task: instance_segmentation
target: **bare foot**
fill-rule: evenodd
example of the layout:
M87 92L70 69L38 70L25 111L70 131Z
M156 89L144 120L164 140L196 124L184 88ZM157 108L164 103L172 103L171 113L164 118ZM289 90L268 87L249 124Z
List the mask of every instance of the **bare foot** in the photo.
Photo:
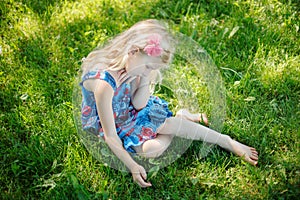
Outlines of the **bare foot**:
M198 114L199 118L198 116L198 122L201 123L206 124L204 125L209 126L207 115L203 113Z
M231 140L231 145L232 149L228 149L232 152L238 156L239 156L244 160L249 163L255 166L257 165L258 161L258 153L255 148L247 146L234 140Z

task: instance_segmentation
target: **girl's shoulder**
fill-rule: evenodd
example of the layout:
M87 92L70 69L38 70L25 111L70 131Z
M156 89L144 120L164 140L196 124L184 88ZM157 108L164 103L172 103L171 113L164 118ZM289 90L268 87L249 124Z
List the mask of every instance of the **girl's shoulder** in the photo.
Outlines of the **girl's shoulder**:
M84 75L82 77L82 84L86 89L90 91L94 91L98 84L104 83L103 82L103 81L108 83L112 88L115 92L116 88L116 83L114 79L111 75L111 74L106 71L99 70L97 71L90 71Z

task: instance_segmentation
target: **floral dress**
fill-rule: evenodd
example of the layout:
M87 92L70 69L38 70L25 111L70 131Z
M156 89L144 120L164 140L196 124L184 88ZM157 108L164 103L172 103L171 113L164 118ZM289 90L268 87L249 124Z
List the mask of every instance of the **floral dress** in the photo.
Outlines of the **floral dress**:
M149 100L145 108L138 111L134 108L131 102L131 89L130 84L124 83L118 87L116 87L116 83L113 77L106 71L90 71L82 77L82 81L80 84L82 88L82 92L83 100L82 98L81 116L82 126L83 130L96 134L98 136L104 137L103 131L97 111L96 106L94 93L89 91L83 87L83 82L88 79L98 79L106 81L114 90L114 95L112 101L113 114L114 116L116 130L119 137L122 141L125 149L129 152L135 153L133 146L138 146L144 143L145 141L156 138L157 134L156 129L164 123L166 119L172 116L172 112L168 108L168 103L165 101L155 96L150 96Z

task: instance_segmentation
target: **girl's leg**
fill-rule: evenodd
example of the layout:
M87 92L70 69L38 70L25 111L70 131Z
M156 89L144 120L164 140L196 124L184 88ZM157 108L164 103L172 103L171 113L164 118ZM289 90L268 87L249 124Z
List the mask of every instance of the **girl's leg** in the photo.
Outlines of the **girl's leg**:
M166 135L158 134L157 138L150 140L146 141L143 145L137 148L138 147L135 148L136 152L137 152L141 155L148 158L152 158L160 156L168 147L170 144L174 136L170 134ZM208 121L206 115L204 114L193 114L189 112L189 111L185 109L181 109L176 113L175 117L179 118L183 118L197 123L202 122L203 122L208 125Z
M156 138L154 139L149 140L145 141L139 150L138 154L139 153L142 156L149 158L153 158L158 157L167 149L171 142L174 136L172 135L166 135L158 134Z
M177 117L172 117L167 119L163 125L158 129L158 133L165 135L172 135L189 139L197 140L201 140L209 143L216 144L225 149L241 157L246 161L253 165L257 165L258 155L257 151L253 148L240 143L232 139L227 135L221 134L213 130L206 127L183 118Z

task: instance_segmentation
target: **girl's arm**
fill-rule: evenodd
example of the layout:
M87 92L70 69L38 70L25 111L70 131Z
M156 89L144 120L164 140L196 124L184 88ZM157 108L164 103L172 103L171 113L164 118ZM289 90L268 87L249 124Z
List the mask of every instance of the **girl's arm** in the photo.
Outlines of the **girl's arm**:
M132 92L132 103L136 110L139 110L143 108L147 105L150 96L149 83L150 85L149 77L138 77L133 81L131 82Z
M113 118L112 100L114 92L110 85L106 82L102 80L96 80L94 92L96 103L98 113L100 120L104 133L105 141L113 152L126 166L131 172L134 180L142 187L147 187L152 185L149 183L145 182L146 178L146 173L144 168L136 163L132 158L128 152L123 148L122 142L118 136L116 131L114 117Z

